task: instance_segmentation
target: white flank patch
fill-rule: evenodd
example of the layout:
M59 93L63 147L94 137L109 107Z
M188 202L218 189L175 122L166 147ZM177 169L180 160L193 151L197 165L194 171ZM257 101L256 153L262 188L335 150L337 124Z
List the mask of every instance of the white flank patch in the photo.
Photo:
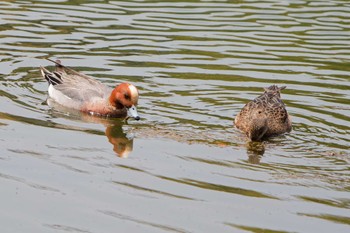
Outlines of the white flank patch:
M48 92L49 96L50 97L54 99L55 99L54 95L56 94L54 94L56 91L51 83L48 88Z
M60 104L71 108L75 108L76 103L69 97L65 95L61 92L55 89L55 88L51 83L48 88L48 93L50 98L51 98L55 101Z

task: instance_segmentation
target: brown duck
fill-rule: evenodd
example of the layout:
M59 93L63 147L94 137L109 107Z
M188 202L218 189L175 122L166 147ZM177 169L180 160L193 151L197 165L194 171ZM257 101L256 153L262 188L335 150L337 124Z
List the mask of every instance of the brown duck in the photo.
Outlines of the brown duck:
M288 132L292 131L292 126L290 117L280 96L280 91L286 88L286 86L278 87L277 85L273 85L264 89L264 93L262 95L247 103L236 117L234 121L235 126L239 129L246 133L247 136L253 141L258 141L269 137L274 136Z

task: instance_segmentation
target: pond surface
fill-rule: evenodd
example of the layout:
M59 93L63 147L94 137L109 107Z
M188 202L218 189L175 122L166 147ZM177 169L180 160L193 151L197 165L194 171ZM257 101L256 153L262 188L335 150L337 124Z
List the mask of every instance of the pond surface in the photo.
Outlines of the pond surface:
M301 0L173 1L30 1L1 1L0 6L0 99L0 174L1 196L0 224L2 232L86 232L90 233L113 232L348 232L350 228L350 38L350 2L346 0ZM91 117L47 104L47 83L42 78L38 69L40 65L51 68L52 64L44 58L59 59L65 64L98 79L111 87L124 80L135 84L140 92L139 113L142 119L138 122L131 120L126 125L121 119L107 119ZM262 93L263 88L272 84L287 85L282 97L293 120L293 132L259 143L250 143L241 132L233 128L233 118L247 102Z

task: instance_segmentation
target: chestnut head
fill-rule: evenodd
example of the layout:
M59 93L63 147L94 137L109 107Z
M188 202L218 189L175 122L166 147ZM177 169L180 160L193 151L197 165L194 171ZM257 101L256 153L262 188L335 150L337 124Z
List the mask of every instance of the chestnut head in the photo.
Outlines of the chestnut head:
M137 89L134 85L127 83L122 83L115 87L115 88L112 92L109 98L109 100L112 106L114 106L119 109L126 108L128 111L128 115L136 120L140 120L140 118L137 112L137 107L139 96L138 90Z

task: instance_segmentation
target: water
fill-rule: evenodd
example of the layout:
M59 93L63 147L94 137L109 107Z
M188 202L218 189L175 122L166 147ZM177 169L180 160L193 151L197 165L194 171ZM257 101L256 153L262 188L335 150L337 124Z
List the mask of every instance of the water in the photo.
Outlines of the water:
M0 164L1 203L0 222L2 232L273 232L348 232L350 223L350 153L350 100L350 4L347 0L273 1L238 0L231 1L1 1L0 6L0 79L1 83L0 140L1 149ZM141 97L139 105L140 122L130 120L126 125L122 120L94 118L47 104L47 84L40 76L38 66L51 66L46 57L61 60L65 64L94 77L111 86L121 81L131 82L139 88ZM293 131L289 134L274 138L262 143L249 143L242 133L232 127L233 118L247 102L262 93L262 88L272 84L287 85L282 97L293 120Z

